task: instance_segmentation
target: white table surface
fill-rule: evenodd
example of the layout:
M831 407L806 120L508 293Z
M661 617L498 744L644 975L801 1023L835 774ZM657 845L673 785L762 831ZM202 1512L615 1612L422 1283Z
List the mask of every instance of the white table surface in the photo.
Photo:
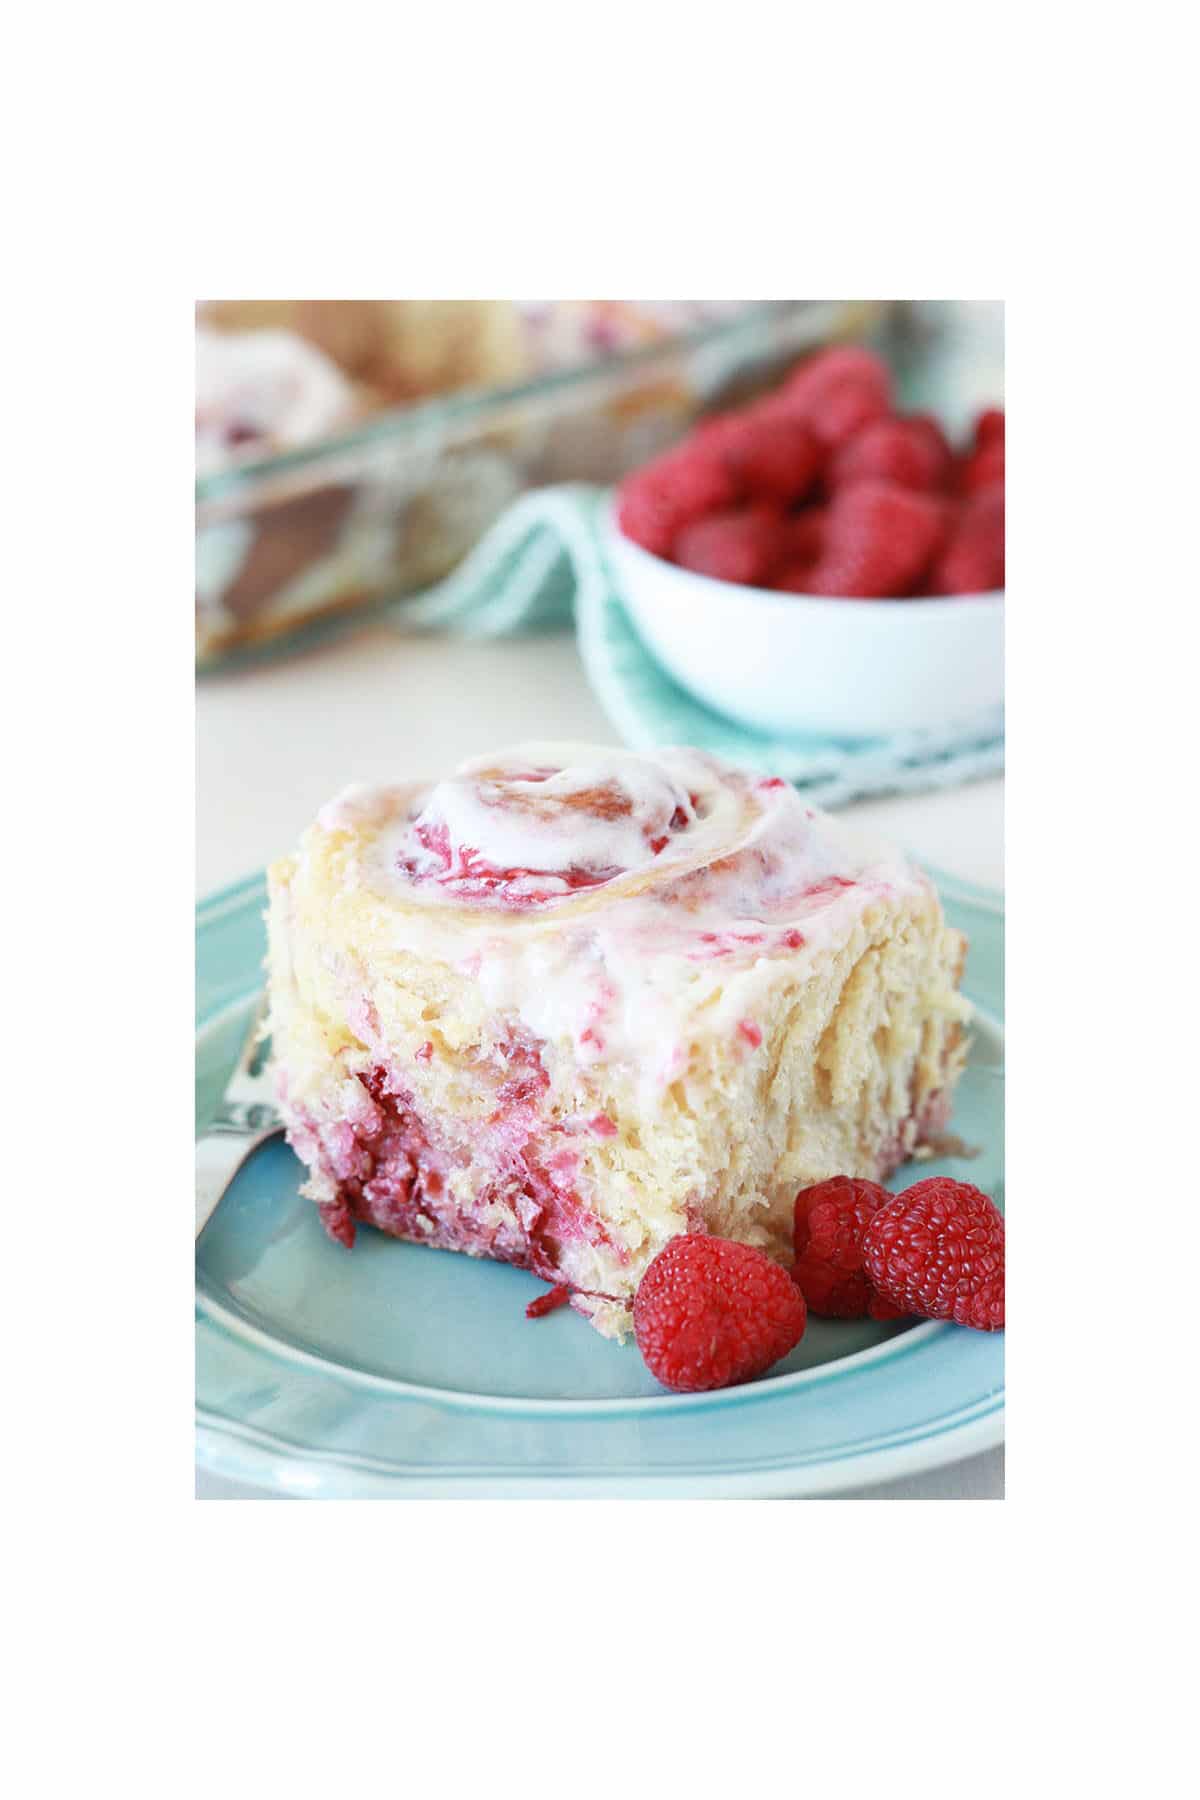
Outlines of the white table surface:
M437 773L462 759L530 737L613 742L616 737L585 682L572 638L566 635L478 644L437 637L406 638L381 625L292 658L201 681L197 699L197 885L202 895L255 871L290 846L324 801L347 782L405 779ZM880 829L921 857L967 879L997 887L1003 886L1003 781L995 777L945 791L860 803L851 809L856 820ZM1002 1449L954 1466L859 1492L902 1498L1000 1498L1004 1494ZM199 1498L263 1498L261 1491L196 1472Z

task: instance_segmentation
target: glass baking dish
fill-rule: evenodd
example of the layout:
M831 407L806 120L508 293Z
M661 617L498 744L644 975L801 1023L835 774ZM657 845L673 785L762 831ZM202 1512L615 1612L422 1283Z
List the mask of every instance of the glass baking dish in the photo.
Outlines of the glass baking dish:
M831 340L862 336L886 310L880 302L773 302L686 335L512 386L450 395L380 414L335 437L206 475L196 482L196 647L198 668L209 669L264 651L288 648L431 586L454 567L513 499L529 488L562 481L611 482L682 436L700 412L734 401L775 379L795 358Z

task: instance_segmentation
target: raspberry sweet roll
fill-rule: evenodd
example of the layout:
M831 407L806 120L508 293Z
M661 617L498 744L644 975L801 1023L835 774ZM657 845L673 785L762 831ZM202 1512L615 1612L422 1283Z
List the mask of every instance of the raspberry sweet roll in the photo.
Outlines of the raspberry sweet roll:
M323 810L296 853L270 870L270 1004L278 1087L292 1145L311 1171L306 1187L332 1237L351 1246L358 1222L421 1243L514 1262L570 1289L573 1304L607 1335L622 1335L642 1270L672 1235L700 1230L748 1242L788 1261L795 1191L836 1173L883 1177L944 1124L966 1050L961 1027L969 1009L956 990L966 942L947 926L930 880L892 852L864 844L785 785L686 748L646 755L583 745L533 744L475 762L435 785L350 790Z

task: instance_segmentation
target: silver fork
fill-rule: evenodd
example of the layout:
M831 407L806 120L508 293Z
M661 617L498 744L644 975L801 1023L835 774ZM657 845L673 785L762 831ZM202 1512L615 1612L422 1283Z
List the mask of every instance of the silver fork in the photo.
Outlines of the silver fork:
M196 1143L196 1238L202 1232L242 1164L253 1151L284 1128L265 1071L270 1054L270 1039L261 1032L268 1011L265 992L259 999L236 1065L212 1122Z

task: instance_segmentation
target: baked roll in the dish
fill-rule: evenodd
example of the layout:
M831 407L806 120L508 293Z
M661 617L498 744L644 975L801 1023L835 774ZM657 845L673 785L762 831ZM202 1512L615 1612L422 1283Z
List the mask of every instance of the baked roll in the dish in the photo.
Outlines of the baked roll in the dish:
M695 1229L744 1240L787 1260L795 1191L836 1172L882 1178L945 1124L965 1052L962 1024L969 1010L957 991L966 942L946 925L931 881L892 851L865 844L786 785L683 748L647 755L584 745L531 744L475 762L436 785L351 790L324 809L297 851L270 870L270 996L275 1065L291 1143L311 1171L306 1187L332 1236L349 1246L362 1222L415 1242L510 1261L571 1289L573 1304L607 1334L624 1332L641 1272L670 1236Z

